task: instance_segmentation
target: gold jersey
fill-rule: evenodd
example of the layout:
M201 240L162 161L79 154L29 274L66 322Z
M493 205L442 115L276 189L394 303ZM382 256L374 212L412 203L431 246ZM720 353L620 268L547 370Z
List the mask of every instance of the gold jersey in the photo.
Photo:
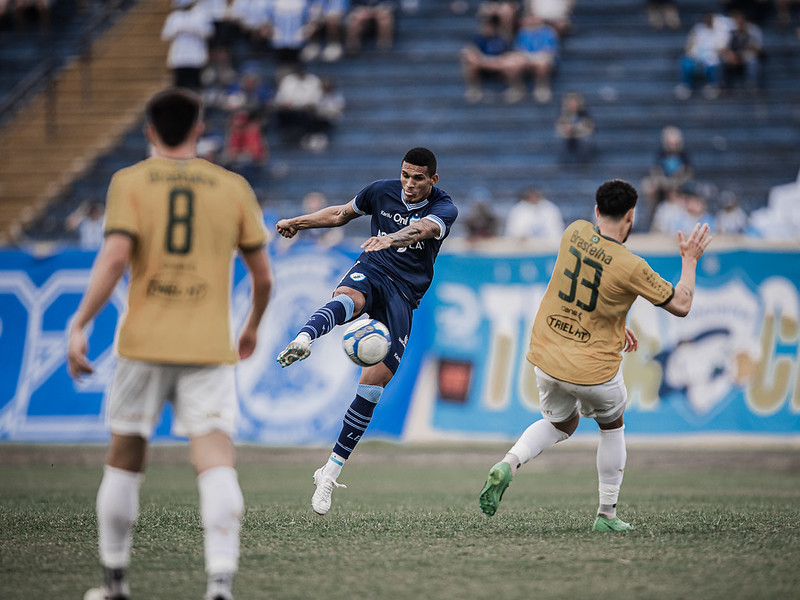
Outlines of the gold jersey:
M265 245L266 234L261 211L252 189L244 178L202 159L182 161L153 157L116 172L111 181L106 200L105 233L125 233L134 239L127 310L119 331L118 350L120 356L135 360L181 364L206 364L235 363L237 357L230 329L230 301L233 259L237 249L252 250Z
M625 319L632 304L639 295L658 306L668 303L674 295L674 287L654 271L644 259L633 254L619 242L601 235L595 226L585 220L578 220L568 226L562 237L554 270L534 321L528 360L549 375L563 381L581 385L597 385L611 380L618 371L625 342Z

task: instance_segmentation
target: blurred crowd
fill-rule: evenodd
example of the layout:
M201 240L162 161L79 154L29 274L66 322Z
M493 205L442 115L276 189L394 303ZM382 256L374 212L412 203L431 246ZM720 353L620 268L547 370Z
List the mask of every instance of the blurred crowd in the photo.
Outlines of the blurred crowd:
M412 15L420 8L420 0L169 0L171 7L160 36L169 47L167 63L174 84L196 90L215 119L198 146L199 155L242 174L252 183L269 177L274 147L319 154L329 149L348 105L335 80L315 73L317 64L342 61L362 52L390 53L394 45L397 13ZM466 45L457 50L468 104L494 104L493 90L501 85L500 102L516 104L528 99L535 104L554 106L553 132L559 165L566 171L593 163L598 152L596 139L598 125L583 93L572 89L554 94L564 45L581 34L572 21L576 0L453 0L445 5L452 15L473 14L477 28ZM766 206L748 215L735 191L705 180L691 161L691 135L674 122L654 131L652 164L637 184L641 195L635 231L670 234L679 229L689 231L696 222L708 223L715 233L773 239L800 238L800 179L771 189ZM673 94L679 103L696 96L709 103L725 95L756 99L764 87L764 22L775 15L779 24L790 28L800 9L800 0L709 0L709 11L696 23L686 23L675 0L642 0L642 8L655 35L658 31L688 29L683 48L675 47L677 81ZM472 241L502 237L517 239L556 239L565 222L558 205L533 184L518 193L517 201L503 214L489 190L475 187L470 194L461 220L466 237ZM0 17L22 26L26 18L47 27L50 10L58 0L0 0ZM97 220L103 206L86 201L71 217L67 227L91 245L96 242ZM306 201L325 204L325 197L314 191Z

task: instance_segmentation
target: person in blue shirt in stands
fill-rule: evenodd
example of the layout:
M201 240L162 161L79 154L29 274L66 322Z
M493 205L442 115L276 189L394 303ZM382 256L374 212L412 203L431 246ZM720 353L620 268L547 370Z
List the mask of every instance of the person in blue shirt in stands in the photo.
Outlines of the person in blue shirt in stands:
M522 78L528 73L532 73L534 80L533 98L539 103L548 103L552 98L551 83L551 76L557 64L559 52L559 40L557 32L540 17L532 13L524 18L515 39L514 54L518 60L519 75L514 88L516 95L512 94L512 99L524 97L524 84Z
M500 18L496 15L490 15L481 20L480 30L473 38L469 44L462 49L461 54L462 71L467 88L465 96L467 101L471 103L480 102L483 98L483 93L481 77L487 74L500 76L510 85L505 93L507 101L511 102L520 100L516 91L515 84L519 76L518 57L512 53L513 45L510 39L504 35L501 30Z
M336 482L341 469L367 428L384 388L394 376L403 355L411 329L413 313L432 281L436 257L459 212L449 195L434 185L438 182L436 157L428 148L417 147L408 151L401 162L400 179L378 180L365 187L347 204L326 207L316 212L278 221L275 228L282 237L293 238L300 230L342 226L363 215L371 215L371 237L361 245L363 252L335 289L332 300L311 315L296 337L276 359L284 368L309 356L313 340L331 331L334 327L367 313L387 326L392 338L391 347L383 362L362 369L356 395L345 415L340 435L327 462L314 473L315 491L312 498L312 509L323 516L330 509L332 492L337 487L346 487Z

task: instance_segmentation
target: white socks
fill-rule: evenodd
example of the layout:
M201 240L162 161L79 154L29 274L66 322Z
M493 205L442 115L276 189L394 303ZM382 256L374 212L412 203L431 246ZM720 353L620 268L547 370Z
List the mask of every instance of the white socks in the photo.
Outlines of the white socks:
M129 565L133 526L137 519L139 507L139 489L143 478L142 474L119 469L105 465L102 481L98 491L96 506L98 522L100 559L103 566L113 569L125 568Z
M599 485L599 507L598 512L612 519L616 516L616 507L625 467L627 454L624 433L624 426L617 429L609 430L600 430L600 439L597 450L597 466Z
M508 452L517 457L520 464L524 464L537 456L544 450L557 443L568 439L569 435L558 429L551 423L544 419L535 422L528 427ZM515 472L517 465L512 465L512 474Z
M240 524L244 503L236 472L233 467L215 467L205 471L197 477L200 499L201 516L205 532L205 551L206 571L210 574L233 574L238 568L240 537Z
M322 469L322 474L330 477L336 481L346 460L346 459L333 452Z

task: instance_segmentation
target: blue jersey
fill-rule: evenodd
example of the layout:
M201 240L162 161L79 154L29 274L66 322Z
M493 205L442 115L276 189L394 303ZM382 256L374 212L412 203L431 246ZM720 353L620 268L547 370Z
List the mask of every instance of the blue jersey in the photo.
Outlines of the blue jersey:
M414 307L418 306L419 302L431 283L434 272L434 264L440 248L458 214L458 210L447 193L434 186L426 200L411 205L405 202L400 179L376 181L364 188L354 199L353 205L357 213L371 216L371 232L373 236L387 235L398 231L419 219L430 219L439 226L439 233L436 237L416 242L407 247L397 248L393 247L375 252L364 252L357 260L374 265L388 276L397 285Z

